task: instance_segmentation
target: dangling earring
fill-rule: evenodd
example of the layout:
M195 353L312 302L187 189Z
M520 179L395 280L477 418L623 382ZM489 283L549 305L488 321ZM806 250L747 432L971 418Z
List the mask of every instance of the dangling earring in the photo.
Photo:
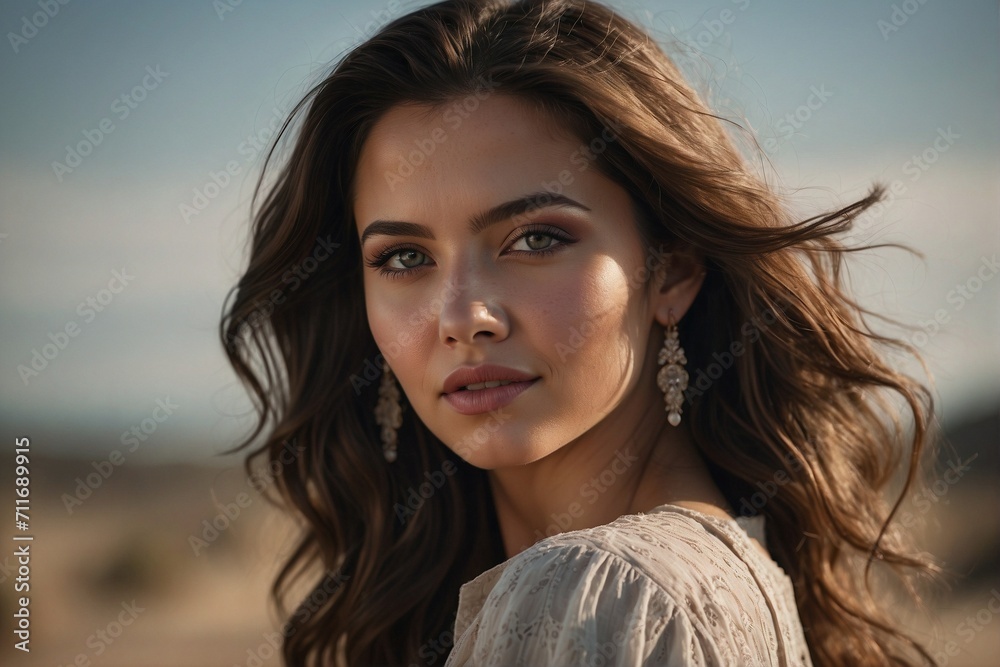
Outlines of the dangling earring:
M381 437L383 445L383 454L386 461L391 463L396 460L397 430L402 422L399 389L394 380L387 362L383 358L383 374L379 390L379 399L374 411L376 423L381 427Z
M671 425L678 426L681 420L681 408L684 398L683 393L688 383L688 374L684 367L687 362L683 349L679 344L678 331L671 311L667 328L665 332L664 344L659 353L658 364L662 366L657 375L657 385L664 394L665 408L668 413L668 420Z

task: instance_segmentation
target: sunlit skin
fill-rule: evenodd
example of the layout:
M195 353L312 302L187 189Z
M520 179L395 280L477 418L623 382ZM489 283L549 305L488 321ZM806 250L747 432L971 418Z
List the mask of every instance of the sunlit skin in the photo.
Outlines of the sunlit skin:
M406 272L390 277L367 265L363 268L366 309L371 332L417 416L447 446L471 464L488 471L507 555L514 555L546 535L604 524L669 502L725 518L733 514L694 449L684 425L669 426L661 392L656 385L657 357L669 316L681 322L703 282L704 266L694 255L676 254L648 290L647 260L655 251L642 245L627 191L592 167L583 170L571 157L586 143L516 98L494 93L456 127L442 118L443 108L402 104L393 108L374 126L357 164L353 206L358 239L375 220L406 221L427 227L434 239L413 235L372 234L362 243L362 257L370 262L390 249L394 252L383 267ZM441 398L445 379L456 367L496 363L540 376L540 380L495 414L462 415ZM590 210L567 205L538 207L472 234L467 221L490 207L531 193L556 191ZM399 175L401 160L437 132L439 139L410 174L391 183L386 174ZM557 183L563 170L572 175L569 184ZM529 224L546 227L522 236ZM569 526L557 525L555 518L572 518Z

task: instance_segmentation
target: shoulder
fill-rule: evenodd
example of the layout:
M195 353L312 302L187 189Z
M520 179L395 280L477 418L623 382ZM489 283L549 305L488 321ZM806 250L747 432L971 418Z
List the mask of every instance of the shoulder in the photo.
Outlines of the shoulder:
M455 662L450 664L579 664L582 657L604 656L606 665L679 665L736 664L751 656L758 659L771 652L774 631L768 603L747 566L709 526L683 514L659 513L653 515L629 515L604 526L563 533L544 539L510 559L487 596L469 636L456 644L456 656L499 655L509 662ZM751 660L751 664L767 664L766 660Z
M688 620L681 614L672 596L636 565L607 550L584 542L543 540L512 558L497 580L466 636L459 637L448 665L566 665L570 664L637 665L696 665L700 662L678 662L667 658L672 650L686 650L687 641L674 641L675 636L690 636Z
M530 588L535 590L542 584L553 594L559 587L594 588L593 584L612 574L621 582L636 587L649 587L673 602L708 596L721 579L734 579L752 583L748 568L722 536L691 516L674 512L659 512L651 515L626 515L605 525L562 533L542 539L512 558L494 587L494 592L519 590L531 581Z
M658 511L653 514L628 515L602 526L559 534L542 540L518 556L527 568L536 569L542 565L552 568L567 567L571 569L613 567L654 587L676 602L684 603L689 610L695 611L700 600L716 597L714 593L723 582L752 596L760 595L760 585L747 558L744 540L736 533L741 530L734 524L726 525L720 520L710 521L696 514L671 511Z
M672 606L673 600L668 591L662 588L639 559L632 558L617 546L582 535L567 534L542 540L513 558L496 583L493 592L497 597L508 595L519 599L542 595L547 606L573 603L581 610L587 605L593 606L603 597L612 593L620 612L633 601L629 594L643 592L661 602L664 607Z

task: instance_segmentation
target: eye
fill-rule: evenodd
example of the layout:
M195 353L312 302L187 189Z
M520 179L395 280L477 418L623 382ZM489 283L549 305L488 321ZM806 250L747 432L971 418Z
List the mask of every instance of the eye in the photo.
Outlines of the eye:
M426 257L423 252L410 248L396 252L394 256L398 257L403 269L415 268L419 263L412 264L408 263L414 261L414 258L418 259L421 257Z
M527 250L514 249L509 252L537 255L546 255L553 252L562 247L571 244L573 240L560 231L554 228L539 226L529 226L524 228L511 244L511 249L523 240ZM559 241L553 245L552 240Z
M534 251L539 251L544 250L551 246L551 241L557 239L554 235L542 232L535 231L526 233L516 239L514 244L524 241L528 249Z
M364 264L373 269L377 269L380 274L390 278L398 278L410 273L424 263L418 260L428 257L425 253L415 248L407 246L393 246L383 251L377 256L371 259L366 259ZM397 257L401 267L388 265Z
M374 257L365 260L365 264L372 269L377 269L380 275L395 279L404 277L433 262L420 261L428 258L427 254L413 246L397 245L386 249ZM544 256L555 252L575 241L559 230L554 228L537 225L530 225L520 230L519 234L511 243L507 252L528 256ZM513 248L523 240L527 249ZM553 246L553 240L558 242Z

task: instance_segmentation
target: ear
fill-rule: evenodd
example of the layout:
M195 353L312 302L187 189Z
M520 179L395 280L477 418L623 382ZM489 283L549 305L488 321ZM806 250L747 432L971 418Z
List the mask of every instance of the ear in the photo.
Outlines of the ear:
M654 286L650 297L652 301L651 305L655 318L665 328L672 319L675 324L682 320L701 288L706 274L703 258L688 247L678 245L673 251L667 254L654 273Z

